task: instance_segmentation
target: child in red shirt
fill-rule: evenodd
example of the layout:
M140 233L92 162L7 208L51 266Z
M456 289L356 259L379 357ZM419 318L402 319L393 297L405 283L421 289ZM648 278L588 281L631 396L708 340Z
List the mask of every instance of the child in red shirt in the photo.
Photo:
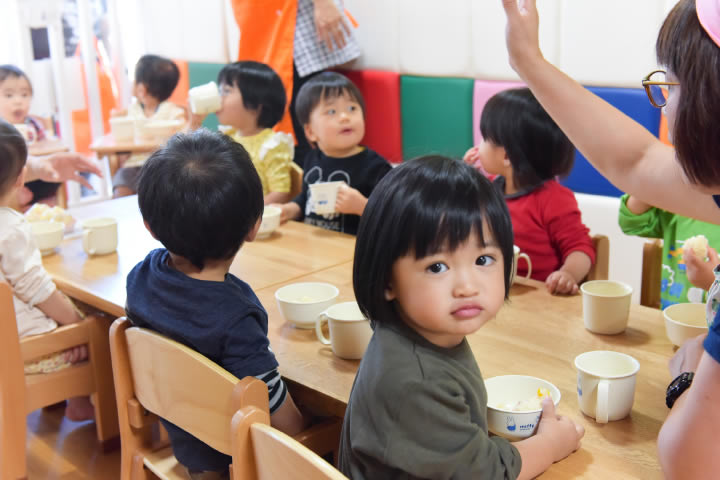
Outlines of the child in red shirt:
M494 177L494 183L505 196L512 220L516 245L532 259L532 279L543 281L552 294L574 294L595 260L595 253L588 228L583 224L577 202L572 191L557 182L556 177L567 175L572 169L574 158L574 147L528 89L521 88L503 91L493 96L484 107L481 117L480 130L483 137L481 144L468 150L464 157L465 162L472 165L479 161L485 171ZM523 262L518 267L518 275L523 275L528 271Z

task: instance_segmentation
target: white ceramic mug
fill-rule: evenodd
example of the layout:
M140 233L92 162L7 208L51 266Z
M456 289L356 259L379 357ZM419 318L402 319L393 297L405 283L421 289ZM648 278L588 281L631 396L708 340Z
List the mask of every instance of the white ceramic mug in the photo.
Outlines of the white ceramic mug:
M319 315L316 324L316 335L323 344L332 346L333 353L339 357L347 359L361 359L373 333L368 319L364 317L356 301L350 301L333 305ZM321 327L327 321L329 325L330 338L325 337Z
M527 273L524 278L528 279L531 277L532 269L532 265L530 257L526 253L521 253L520 248L515 245L513 247L514 256L513 258L512 281L513 284L517 275L517 267L519 259L524 259L527 264Z
M632 287L624 283L610 280L596 280L583 283L580 288L583 299L583 316L586 329L592 332L602 334L620 334L627 328L628 322L632 291Z
M346 183L342 181L335 181L331 182L320 182L309 185L311 195L311 199L313 207L313 211L318 214L331 214L335 212L335 206L338 189Z
M191 111L195 114L204 115L217 112L221 107L221 98L217 84L213 81L206 84L191 88L188 92L188 98Z
M28 145L33 144L37 139L37 135L35 130L26 124L15 124L13 125L23 137Z
M104 255L116 251L118 243L117 223L115 219L107 217L102 218L97 218L84 221L82 225L83 231L83 248L88 255Z
M578 371L577 386L578 400L581 411L585 414L596 419L597 423L605 423L625 418L631 411L634 399L636 376L640 366L638 361L630 355L611 351L591 351L578 355L573 363Z

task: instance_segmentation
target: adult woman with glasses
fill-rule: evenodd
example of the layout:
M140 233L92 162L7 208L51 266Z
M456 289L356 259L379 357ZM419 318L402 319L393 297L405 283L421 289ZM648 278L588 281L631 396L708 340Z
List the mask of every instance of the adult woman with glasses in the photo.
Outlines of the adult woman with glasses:
M716 123L720 115L720 0L680 0L665 20L656 43L658 62L666 70L653 72L642 81L652 104L664 110L675 149L666 146L640 125L584 88L544 59L538 43L538 15L535 0L502 0L508 20L507 43L511 65L574 144L596 168L619 188L659 208L720 225L720 126ZM720 455L716 454L716 434L720 429L720 319L716 319L705 340L701 338L689 341L671 361L671 373L680 373L668 390L667 403L673 407L659 435L659 459L667 478L714 478L720 470Z

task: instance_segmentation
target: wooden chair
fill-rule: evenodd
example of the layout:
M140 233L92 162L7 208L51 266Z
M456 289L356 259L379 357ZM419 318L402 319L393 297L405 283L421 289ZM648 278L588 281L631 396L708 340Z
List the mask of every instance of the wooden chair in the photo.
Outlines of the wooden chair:
M592 238L593 246L596 252L596 262L591 268L586 277L585 281L594 280L607 280L609 277L609 238L604 235L593 235Z
M232 454L231 425L233 414L244 407L253 406L269 415L268 387L260 380L250 377L240 380L199 353L154 331L132 326L127 318L120 318L113 323L110 332L110 340L119 418L121 442L121 480L146 479L149 470L161 479L186 478L183 467L177 462L167 441L156 442L158 417L166 419L215 449L228 455ZM320 453L335 452L338 446L341 424L338 419L328 423L317 425L299 434L307 443L317 448Z
M75 396L93 395L98 438L107 447L118 434L117 416L107 333L110 322L98 317L89 317L83 322L61 327L45 334L19 339L11 289L6 283L0 282L0 386L0 478L6 480L27 479L26 450L26 415L39 408L51 405ZM49 354L84 344L89 346L90 360L54 373L24 375L24 363Z
M303 480L307 479L322 480L348 480L345 476L317 455L297 441L269 425L268 413L250 405L236 412L232 419L232 435L233 479L256 480Z
M643 247L642 266L640 300L640 304L646 306L654 308L660 308L661 304L662 257L663 243L661 239L655 239L644 243Z
M290 198L293 199L302 191L303 170L300 166L293 162L290 162L290 175L291 179Z

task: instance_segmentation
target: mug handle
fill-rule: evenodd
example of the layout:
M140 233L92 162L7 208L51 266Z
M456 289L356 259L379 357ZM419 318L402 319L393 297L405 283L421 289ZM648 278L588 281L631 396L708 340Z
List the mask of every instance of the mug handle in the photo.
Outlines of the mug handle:
M598 382L597 392L596 419L598 423L608 423L609 413L609 380L603 379Z
M327 316L324 311L318 317L316 321L315 329L316 335L319 341L326 345L330 345L331 341L325 336L322 330L322 325L329 321Z
M532 271L532 264L529 256L525 253L519 253L518 256L518 263L521 258L525 260L526 261L528 270L526 276L523 278L530 279Z
M83 244L87 246L86 252L90 255L94 255L96 253L96 249L92 248L91 235L92 230L90 229L85 229L83 232Z

